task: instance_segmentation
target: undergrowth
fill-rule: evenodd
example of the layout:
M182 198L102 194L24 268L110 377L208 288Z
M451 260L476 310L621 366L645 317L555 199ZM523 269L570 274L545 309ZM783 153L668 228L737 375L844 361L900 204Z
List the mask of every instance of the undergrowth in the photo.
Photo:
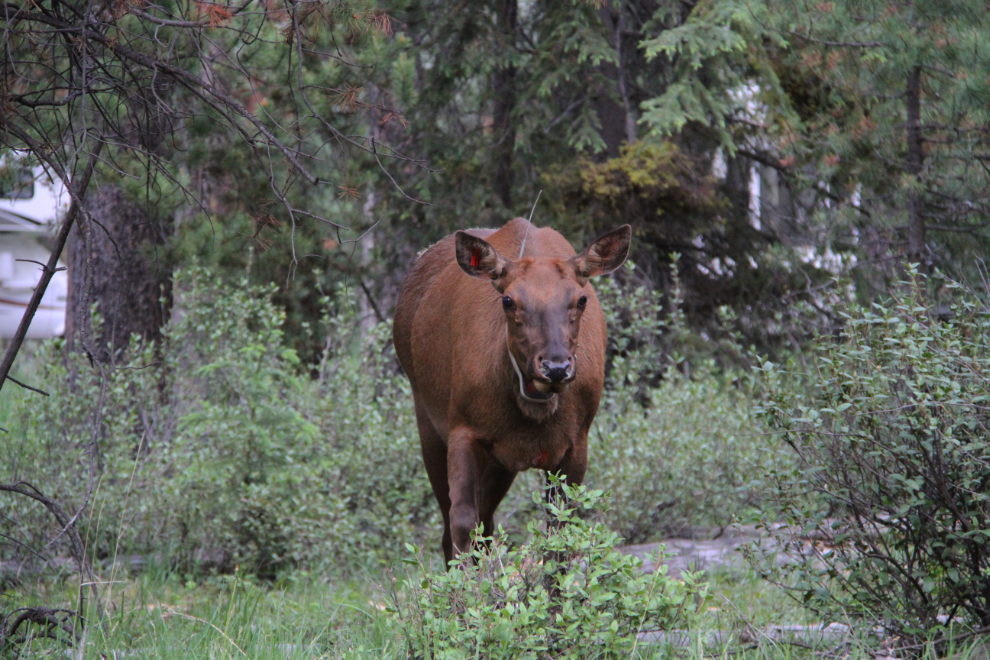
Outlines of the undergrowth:
M294 569L352 573L404 555L406 542L439 550L440 516L422 464L408 381L399 373L389 341L389 324L362 329L343 290L327 298L323 327L327 350L318 365L304 365L284 341L284 315L271 301L276 288L224 283L203 269L180 273L175 280L175 312L160 344L117 349L104 386L85 356L67 352L59 339L42 344L31 359L32 381L51 393L49 398L4 387L0 408L4 428L0 482L29 481L73 511L84 508L77 524L96 562L131 554L186 570L231 572L234 567L270 579ZM590 440L589 485L610 492L613 505L606 524L626 542L645 541L706 526L719 528L751 510L755 503L748 481L762 470L766 459L753 432L745 381L695 357L688 375L676 350L689 344L675 314L666 312L653 292L604 280L599 286L611 329L608 385ZM47 512L30 502L14 500L0 519L0 532L36 549L52 540ZM526 541L528 522L540 516L529 495L538 485L537 473L525 473L501 506L498 520L513 543ZM0 545L0 559L33 560L18 544ZM44 553L59 555L58 542Z

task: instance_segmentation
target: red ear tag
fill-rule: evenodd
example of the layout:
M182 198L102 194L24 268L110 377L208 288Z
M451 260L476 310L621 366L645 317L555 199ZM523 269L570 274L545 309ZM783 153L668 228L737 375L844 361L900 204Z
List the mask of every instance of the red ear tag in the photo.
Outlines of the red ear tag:
M474 251L471 256L470 263L473 268L478 268L480 263L480 254L478 251Z

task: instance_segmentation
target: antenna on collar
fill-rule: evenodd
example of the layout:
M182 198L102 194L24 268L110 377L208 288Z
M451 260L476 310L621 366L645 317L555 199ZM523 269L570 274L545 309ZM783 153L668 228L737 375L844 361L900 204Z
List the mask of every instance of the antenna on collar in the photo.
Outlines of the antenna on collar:
M526 240L528 235L528 231L531 224L533 215L537 204L542 193L542 189L538 194L530 213L529 217L528 222L522 243L519 256L520 260L522 258L525 247Z

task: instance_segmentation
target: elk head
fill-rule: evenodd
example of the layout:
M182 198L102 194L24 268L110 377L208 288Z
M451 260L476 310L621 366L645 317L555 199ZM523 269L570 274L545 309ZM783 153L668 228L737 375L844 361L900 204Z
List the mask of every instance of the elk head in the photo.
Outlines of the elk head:
M584 251L568 259L536 256L512 260L504 258L486 241L459 230L455 235L456 259L461 269L470 276L490 280L501 296L500 303L505 316L508 353L518 380L518 397L524 411L536 405L555 403L556 394L563 392L576 377L579 366L576 352L581 319L593 291L587 286L588 278L613 272L627 258L631 237L631 226L625 225L596 239Z

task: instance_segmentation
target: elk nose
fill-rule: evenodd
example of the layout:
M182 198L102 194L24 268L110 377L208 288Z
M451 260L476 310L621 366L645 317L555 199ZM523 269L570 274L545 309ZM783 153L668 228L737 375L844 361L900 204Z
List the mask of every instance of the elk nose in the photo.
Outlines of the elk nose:
M561 363L543 360L541 364L541 370L546 377L551 381L557 383L564 380L568 377L571 361L566 361Z

